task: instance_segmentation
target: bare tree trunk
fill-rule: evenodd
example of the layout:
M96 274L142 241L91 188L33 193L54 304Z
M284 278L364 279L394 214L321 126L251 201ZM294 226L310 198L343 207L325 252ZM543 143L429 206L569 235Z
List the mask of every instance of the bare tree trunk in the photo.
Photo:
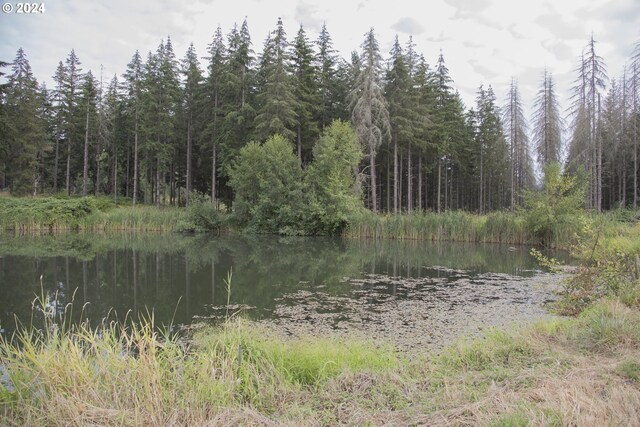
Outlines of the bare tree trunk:
M71 140L69 137L69 141L67 143L67 149L66 170L66 189L67 195L70 195L70 162L71 144Z
M376 214L378 210L377 207L377 189L376 182L375 159L375 152L374 147L370 142L369 146L370 168L370 174L371 186L370 190L372 211Z
M409 143L408 150L408 154L407 175L408 179L407 196L407 203L408 213L411 214L413 209L413 195L412 180L413 176L412 171L412 156L411 143Z
M57 192L58 188L58 181L59 159L59 138L56 137L55 148L54 172L53 176L54 180L53 185L53 193Z
M423 210L422 199L422 191L423 187L422 178L422 157L420 154L418 161L418 210L421 211Z
M394 213L398 215L398 192L399 188L398 177L399 179L398 172L398 159L397 140L398 139L394 138L394 147L393 151L394 163Z
M216 145L214 142L212 150L212 182L211 199L214 206L217 206L216 195L216 179L217 173L216 166L217 160Z
M137 201L138 193L138 133L138 129L137 110L136 112L134 132L134 165L133 188L133 192L132 196L133 202L133 206L135 206Z
M188 207L190 203L190 199L192 174L191 168L192 144L192 136L191 132L192 120L192 116L190 112L187 125L187 157L186 174L187 172L186 181L186 206Z
M160 179L161 175L160 170L160 159L161 158L157 157L156 162L156 167L155 198L155 203L157 208L161 207L160 206Z
M83 180L82 195L85 196L87 195L88 168L88 150L89 128L89 104L87 103L86 119L85 130L84 153L83 166Z
M112 191L114 199L114 202L118 201L117 200L117 169L118 165L117 158L117 148L115 145L115 138L114 141L114 161L113 180L113 184Z
M637 199L638 199L638 129L638 116L637 101L638 95L637 88L638 72L637 67L634 63L633 94L633 111L634 155L634 167L633 190L633 207L636 211L638 207Z
M302 126L298 125L297 130L297 154L299 165L302 166L302 156L301 149L302 151L301 144L301 127Z
M595 135L597 147L597 191L596 206L597 212L602 212L602 139L597 134ZM598 93L598 124L599 124L601 112L601 97Z
M441 165L442 161L440 155L438 158L438 169L437 190L437 202L436 207L437 205L437 213L441 213Z
M390 159L388 155L387 154L386 180L386 212L389 213L391 212L391 202L390 198L391 188L391 180Z
M480 155L480 175L479 202L479 206L478 204L479 213L482 214L484 213L484 182L483 153L482 148L481 146Z

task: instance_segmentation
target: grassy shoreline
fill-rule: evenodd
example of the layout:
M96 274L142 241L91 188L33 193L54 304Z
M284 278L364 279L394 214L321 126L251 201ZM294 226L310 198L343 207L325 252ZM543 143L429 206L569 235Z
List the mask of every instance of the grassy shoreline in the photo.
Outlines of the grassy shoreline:
M507 426L546 425L631 425L640 418L640 224L620 222L607 215L592 219L588 233L572 251L582 261L575 275L566 283L558 309L575 317L547 320L525 328L506 331L490 330L483 338L460 341L437 353L419 350L409 353L398 351L389 343L365 341L356 337L283 337L258 324L236 319L217 329L207 327L196 330L187 342L156 333L151 319L143 320L126 329L116 324L70 326L58 320L41 331L26 327L11 340L0 339L0 424L5 425L337 425L484 425ZM374 223L377 237L384 237L383 230L435 230L432 239L459 233L471 238L493 235L523 237L497 227L511 214L497 214L496 218L450 213L441 221L460 226L433 225L428 213L415 228L408 219L383 217ZM459 231L485 228L495 230L484 234ZM412 231L397 237L412 238Z
M165 232L188 231L235 230L227 214L221 213L205 202L191 208L166 206L159 208L147 205L116 205L110 198L89 196L78 198L59 198L55 197L25 198L0 197L0 232L35 233L58 232L77 230L93 232L126 231L152 231ZM350 218L348 226L340 233L343 237L358 238L441 241L480 243L498 243L515 245L540 244L540 239L529 228L525 215L519 212L493 212L482 215L460 211L449 211L442 213L427 212L410 214L380 214L364 211ZM578 241L579 225L571 222L555 225L551 232L553 238L545 245L566 250ZM615 214L605 215L592 215L590 221L608 230L614 229L617 222L611 219Z

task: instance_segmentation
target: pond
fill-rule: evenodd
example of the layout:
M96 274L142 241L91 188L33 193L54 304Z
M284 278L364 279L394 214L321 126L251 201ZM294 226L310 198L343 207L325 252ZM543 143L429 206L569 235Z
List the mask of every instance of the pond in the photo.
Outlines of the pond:
M5 335L15 329L16 319L27 324L32 318L34 297L44 294L49 300L48 309L60 312L72 302L74 319L83 318L98 322L106 316L135 319L152 312L157 325L187 325L203 322L214 322L237 311L289 334L353 332L393 341L401 347L438 347L461 335L473 334L487 325L499 326L530 321L548 315L543 305L554 297L552 292L558 285L559 276L542 273L527 247L510 247L504 245L382 240L347 240L328 238L298 238L229 236L221 237L172 234L116 234L112 235L70 233L44 236L0 236L0 327Z

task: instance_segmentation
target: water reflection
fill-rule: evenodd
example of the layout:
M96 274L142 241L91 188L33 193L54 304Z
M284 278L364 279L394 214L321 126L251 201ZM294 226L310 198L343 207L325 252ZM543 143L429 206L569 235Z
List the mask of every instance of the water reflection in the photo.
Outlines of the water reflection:
M517 276L529 276L537 266L525 247L514 249L499 245L481 245L404 241L347 240L324 238L228 237L137 234L98 235L72 233L53 236L18 237L2 236L0 240L0 328L11 331L17 318L24 322L31 318L33 298L41 294L40 282L58 312L74 300L74 314L98 321L111 312L122 318L128 314L134 318L152 311L157 323L190 323L194 316L209 316L218 307L227 303L226 276L233 269L230 303L256 307L248 313L255 318L271 317L285 296L302 290L334 296L360 298L359 293L354 291L354 281L373 275L413 279L440 278L454 282L460 274L471 278L486 273L500 273ZM408 294L398 289L396 281L391 281L387 293L401 297Z

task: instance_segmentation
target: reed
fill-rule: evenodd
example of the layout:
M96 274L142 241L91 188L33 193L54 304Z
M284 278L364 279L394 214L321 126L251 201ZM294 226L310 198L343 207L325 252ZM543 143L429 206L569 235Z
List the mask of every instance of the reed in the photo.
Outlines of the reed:
M501 212L496 212L485 215L479 215L461 211L449 211L439 214L430 212L398 215L365 213L353 218L344 234L348 237L365 238L410 239L415 240L477 242L519 244L529 243L530 238L525 228L525 221L517 214Z

